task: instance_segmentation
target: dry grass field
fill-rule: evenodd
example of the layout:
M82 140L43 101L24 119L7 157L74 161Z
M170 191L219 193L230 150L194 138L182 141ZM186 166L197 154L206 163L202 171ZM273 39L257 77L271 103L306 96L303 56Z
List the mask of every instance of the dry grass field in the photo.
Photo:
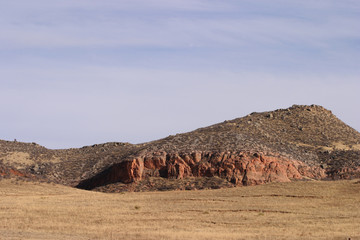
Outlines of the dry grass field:
M0 239L165 239L350 239L360 239L360 180L344 181L316 181L284 183L276 183L258 186L212 190L190 191L146 192L115 194L92 192L51 184L25 182L13 179L0 180Z

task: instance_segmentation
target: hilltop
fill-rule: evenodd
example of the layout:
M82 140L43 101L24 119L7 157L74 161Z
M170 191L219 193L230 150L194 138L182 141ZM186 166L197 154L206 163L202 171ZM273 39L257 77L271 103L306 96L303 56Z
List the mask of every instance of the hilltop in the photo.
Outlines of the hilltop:
M180 189L213 188L260 184L273 181L284 182L299 179L346 179L360 177L360 133L344 123L328 110L318 105L294 105L289 108L266 112L256 113L189 132L142 144L118 143L98 144L77 149L51 150L33 143L0 141L0 175L7 176L15 175L31 179L43 180L86 189L93 189L101 191L131 191Z

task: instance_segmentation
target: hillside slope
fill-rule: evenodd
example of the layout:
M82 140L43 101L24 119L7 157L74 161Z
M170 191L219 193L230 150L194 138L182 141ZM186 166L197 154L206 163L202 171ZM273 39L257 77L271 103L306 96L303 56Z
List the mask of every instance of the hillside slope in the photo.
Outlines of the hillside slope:
M289 108L269 112L253 113L246 116L189 132L142 144L116 143L99 144L78 149L52 150L34 144L0 141L0 175L8 176L10 170L19 172L30 178L36 178L86 189L96 189L102 191L177 189L183 189L260 184L273 181L284 182L296 179L335 179L360 177L360 133L342 122L328 110L320 106L295 105Z

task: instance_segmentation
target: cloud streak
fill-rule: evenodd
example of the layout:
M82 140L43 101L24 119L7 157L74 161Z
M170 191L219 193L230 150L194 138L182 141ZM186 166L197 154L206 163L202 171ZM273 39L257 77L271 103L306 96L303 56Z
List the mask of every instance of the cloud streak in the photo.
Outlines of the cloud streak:
M75 1L15 0L2 2L0 6L0 105L6 117L1 129L2 138L36 141L52 148L78 146L107 141L119 141L142 142L241 116L253 111L261 111L290 106L295 103L303 104L321 104L339 113L339 117L359 130L360 114L352 112L350 106L356 108L360 99L357 93L359 89L360 59L359 49L360 35L360 3L351 0L339 1L332 0L308 1L261 0L257 1L177 0L88 1L82 0Z
M340 39L359 39L360 31L354 31L354 27L359 23L360 16L343 13L335 13L329 17L327 11L321 11L316 15L309 16L306 12L294 16L280 13L271 13L260 15L249 12L237 12L218 2L214 5L207 1L148 1L122 1L120 5L117 1L106 1L102 3L96 0L90 3L81 1L73 3L66 1L53 5L46 1L39 1L43 7L34 9L36 5L31 4L34 14L27 9L28 5L21 6L20 14L8 15L8 21L3 21L0 38L3 46L24 47L102 47L106 46L121 47L137 46L142 47L169 47L178 48L191 46L208 47L220 46L233 47L239 47L253 43L266 44L270 46L282 44L304 44L316 47L320 47ZM238 7L251 5L245 0L242 4L233 4ZM339 3L330 8L334 13ZM197 11L198 15L189 13L190 10ZM300 1L296 1L297 5L293 3L292 9L298 5ZM185 14L173 14L182 10ZM215 14L200 14L208 11ZM48 7L50 13L44 13ZM20 7L8 4L14 8ZM140 12L130 12L134 9ZM307 9L303 5L303 12Z

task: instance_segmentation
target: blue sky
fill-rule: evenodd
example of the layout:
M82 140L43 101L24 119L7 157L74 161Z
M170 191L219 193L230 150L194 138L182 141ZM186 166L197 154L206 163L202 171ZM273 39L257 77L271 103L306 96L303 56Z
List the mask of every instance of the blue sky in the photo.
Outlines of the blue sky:
M360 127L360 78L360 2L353 0L334 1L282 0L238 0L234 1L202 0L121 0L76 0L32 0L0 0L0 102L2 122L0 139L35 142L50 148L80 147L86 145L111 141L138 143L153 140L242 116L255 111L265 111L288 107L294 104L318 104L332 110L336 116L359 131Z

